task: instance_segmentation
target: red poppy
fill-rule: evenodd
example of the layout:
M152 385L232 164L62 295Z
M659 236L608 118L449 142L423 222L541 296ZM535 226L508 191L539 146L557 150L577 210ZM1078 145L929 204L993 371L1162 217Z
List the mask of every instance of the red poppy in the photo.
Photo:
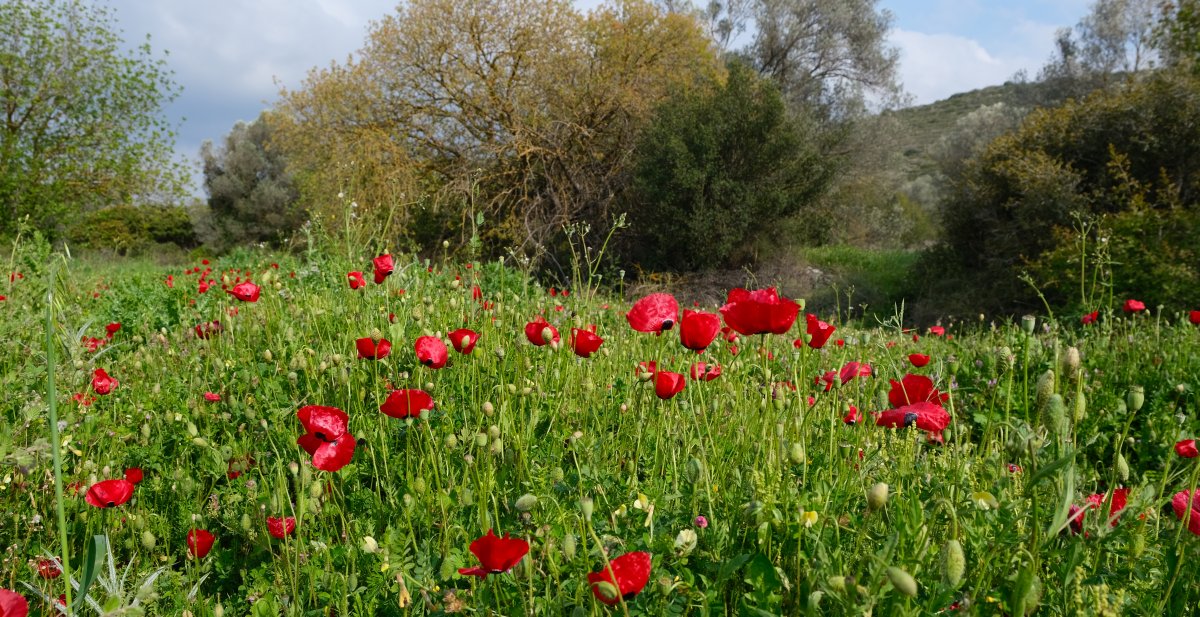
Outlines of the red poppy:
M792 327L799 313L800 308L799 304L790 299L778 295L774 287L765 289L750 291L740 288L735 288L728 293L726 304L718 310L724 318L726 325L743 335L766 334L784 334Z
M592 331L578 328L572 328L569 338L569 343L574 353L578 356L583 358L587 358L597 351L605 340Z
M366 285L364 276L361 271L352 271L347 274L350 289L355 290L362 288Z
M1188 439L1177 442L1174 447L1175 452L1181 457L1186 458L1195 458L1200 455L1200 450L1198 450L1195 439Z
M843 417L844 424L851 425L857 424L862 418L856 406L850 405Z
M482 299L482 292L481 288L477 285L473 286L471 291L473 300L478 301Z
M122 327L120 323L114 322L115 323L110 323L105 327L106 333L108 338L111 338L115 333L119 331Z
M821 320L816 316L812 314L806 314L806 332L810 337L807 344L814 349L821 349L827 342L830 337L837 328ZM800 347L800 341L796 341L795 347Z
M415 389L393 390L380 408L381 412L391 417L402 419L410 417L419 418L422 412L432 410L435 404L431 396L423 390Z
M202 294L206 294L212 286L212 282L201 279L198 282L198 293Z
M91 385L96 394L101 395L106 395L119 385L118 380L109 376L104 369L95 369Z
M655 393L657 397L663 400L670 399L683 390L686 384L684 376L682 374L666 371L657 371L655 374Z
M39 576L45 579L56 579L63 573L59 562L55 559L44 558L38 561L37 568ZM0 612L0 616L5 613Z
M739 336L737 332L728 326L721 327L720 333L721 337L726 341L730 343L736 342Z
M173 275L168 275L167 279L165 280L165 284L170 288L174 287Z
M1022 472L1022 467L1019 465L1011 463L1006 465L1007 472L1015 474Z
M0 301L4 301L7 300L6 296L2 295L0 295Z
M1125 313L1134 313L1144 311L1146 307L1144 303L1135 299L1127 299L1122 306Z
M556 343L561 340L558 331L541 316L539 315L532 321L526 324L524 330L526 336L529 341L536 346L543 346L552 342ZM545 339L548 330L550 340Z
M202 529L191 529L186 536L186 544L190 555L198 559L204 558L210 551L214 543L215 539L214 535L209 531Z
M245 281L234 286L232 290L227 290L227 293L244 302L257 302L260 296L261 288L250 281Z
M23 596L15 592L5 589L0 589L0 617L27 617L29 612L28 603Z
M1172 507L1176 517L1182 521L1186 513L1187 519L1187 527L1190 532L1196 535L1200 535L1200 490L1190 491L1185 490L1175 494L1172 500Z
M199 324L194 327L195 336L200 339L209 339L212 335L221 333L223 331L223 327L219 320L215 320L211 322Z
M456 351L463 354L470 354L473 350L480 336L477 332L465 328L461 328L450 333L449 336L451 343Z
M384 254L372 259L374 270L374 280L375 284L382 284L385 278L392 274L394 270L394 263L392 255L388 254Z
M612 606L618 604L622 599L629 601L641 591L649 581L652 564L651 554L639 551L625 554L612 560L610 564L611 568L605 568L600 572L589 573L587 578L594 595L602 603Z
M481 566L470 568L459 568L459 574L484 578L489 574L500 574L510 570L530 551L528 542L520 538L510 538L509 534L505 533L503 538L496 536L490 528L486 535L479 537L470 544L469 548L479 561Z
M696 362L690 366L690 375L692 380L712 381L722 374L722 367L717 364L707 364L703 362Z
M939 433L947 427L951 420L949 414L940 406L927 401L919 401L912 404L891 409L881 412L876 419L877 426L888 428L897 428L915 426L924 431Z
M678 319L679 308L677 300L671 295L666 293L654 293L646 296L636 301L626 315L627 321L634 330L641 332L651 332L660 333L673 327Z
M278 539L283 539L287 536L293 534L296 526L296 522L294 517L287 517L283 518L275 517L267 517L266 520L269 534Z
M107 339L103 339L94 337L89 337L85 336L81 340L88 352L95 352L106 344L107 344Z
M1099 310L1090 313L1084 314L1081 318L1081 325L1089 325L1096 322L1099 316Z
M123 478L102 481L90 486L85 495L85 499L88 504L101 508L112 508L126 503L132 496L134 489L134 484Z
M855 361L850 361L845 364L839 372L840 381L844 384L857 377L868 377L872 375L872 367L868 364Z
M391 344L387 339L379 339L378 341L369 337L356 339L356 347L359 359L368 359L377 360L385 358L390 354Z
M418 361L423 365L432 369L439 369L444 367L448 361L448 350L444 343L438 338L431 336L422 336L417 338L414 344L414 348Z
M1200 325L1200 310L1193 310L1189 312L1189 321L1193 324Z
M936 336L943 336L945 333L945 328L941 326L933 326L928 329L929 334Z
M908 360L914 367L919 368L926 366L930 360L930 356L918 353L908 354Z
M716 314L685 309L680 324L680 339L683 346L694 351L702 352L714 341L721 328L720 316Z
M943 394L933 387L932 379L922 375L906 374L899 383L890 379L891 389L888 394L889 403L894 407L899 407L918 402L930 402L940 407L949 398L949 394Z
M354 437L348 431L348 415L340 409L333 407L311 405L300 408L296 415L307 433L297 439L297 443L311 456L314 467L321 470L335 472L341 469L351 461L356 443Z
M1117 526L1117 515L1126 507L1129 490L1129 488L1118 488L1113 491L1109 513L1110 524L1113 528ZM1106 499L1106 495L1101 493L1089 495L1086 500L1091 508L1100 508Z
M252 456L248 455L230 458L227 462L227 478L231 480L237 479L243 472L247 471L257 463Z
M647 379L654 376L657 371L657 365L656 361L643 361L638 363L636 373L640 378Z
M222 399L219 394L212 392L206 392L204 395L205 400L209 402L218 402Z
M90 406L96 400L94 397L88 396L83 393L77 393L72 396L72 399L78 403L83 406Z
M144 473L142 469L138 467L132 467L125 470L124 476L126 480L135 485L139 484L144 479Z

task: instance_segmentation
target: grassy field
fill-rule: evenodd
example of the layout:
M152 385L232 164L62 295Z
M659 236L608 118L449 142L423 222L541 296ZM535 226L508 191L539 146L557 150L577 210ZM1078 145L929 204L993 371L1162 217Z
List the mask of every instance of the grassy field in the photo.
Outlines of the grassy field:
M25 597L32 613L50 615L69 578L91 583L69 593L80 614L300 615L563 614L681 615L1188 614L1200 599L1200 513L1185 512L1184 501L1200 470L1185 441L1199 435L1200 333L1184 306L1132 313L1101 306L1096 322L946 323L943 333L835 322L831 313L785 322L790 305L742 298L728 307L696 307L746 331L764 318L778 334L719 333L703 354L680 343L709 333L687 320L658 335L632 329L627 302L582 290L548 290L495 263L416 263L396 256L394 272L375 284L370 254L355 262L250 253L171 270L147 264L82 264L23 247L10 259L11 281L0 281L0 410L0 521L0 587ZM603 341L588 358L572 352L587 341L590 325ZM462 327L479 334L469 354L454 350ZM821 348L821 318L836 328ZM351 289L350 271L364 272L363 287Z

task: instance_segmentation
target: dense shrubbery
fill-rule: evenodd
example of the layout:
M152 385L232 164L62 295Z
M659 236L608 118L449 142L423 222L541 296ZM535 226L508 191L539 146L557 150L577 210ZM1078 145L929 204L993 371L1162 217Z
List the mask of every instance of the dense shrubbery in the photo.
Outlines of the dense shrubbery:
M1200 265L1195 252L1200 243L1200 213L1197 209L1200 156L1200 78L1166 71L1058 108L1034 112L1017 132L998 139L965 166L945 209L946 243L935 255L938 296L961 285L960 306L1015 311L1039 304L1032 287L1020 281L1020 273L1028 270L1052 306L1091 304L1107 294L1139 296L1153 303L1181 302L1200 278Z
M104 208L84 215L68 229L67 238L73 245L85 248L110 249L125 254L156 243L171 243L183 248L190 248L199 244L187 209L182 207L150 206L134 206L124 205Z

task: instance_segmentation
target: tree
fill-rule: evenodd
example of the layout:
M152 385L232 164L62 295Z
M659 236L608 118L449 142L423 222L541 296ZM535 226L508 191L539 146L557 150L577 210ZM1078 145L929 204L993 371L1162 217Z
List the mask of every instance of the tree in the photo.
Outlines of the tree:
M732 265L758 240L769 240L785 219L812 203L827 185L833 171L832 161L820 155L820 145L814 140L812 127L790 114L776 86L739 62L730 64L727 79L707 90L678 95L662 103L638 146L634 173L635 205L631 211L631 226L637 236L639 250L635 254L645 268L691 270Z
M222 148L214 148L212 142L206 140L201 149L205 190L208 195L210 221L203 228L206 243L219 249L249 242L279 242L305 222L305 212L298 205L298 191L281 154L271 143L271 125L265 113L249 125L239 121L226 136Z
M174 134L160 115L162 105L179 92L163 60L153 57L148 41L133 52L123 52L116 24L105 8L78 0L8 0L0 4L0 237L13 231L18 220L28 215L35 226L55 236L80 212L112 204L137 202L141 198L181 195L185 177L181 167L171 160Z
M1038 76L1038 80L1054 87L1040 89L1043 98L1036 102L1042 104L1055 104L1068 98L1079 98L1096 89L1111 85L1119 73L1133 74L1153 66L1159 56L1152 41L1156 21L1154 0L1095 0L1088 14L1073 28L1060 28L1055 35L1055 51Z

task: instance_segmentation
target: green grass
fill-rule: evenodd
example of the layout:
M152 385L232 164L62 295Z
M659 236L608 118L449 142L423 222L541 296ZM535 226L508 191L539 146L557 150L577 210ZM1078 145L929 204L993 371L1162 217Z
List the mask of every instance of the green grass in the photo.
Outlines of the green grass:
M350 292L345 272L370 267L366 253L352 264L316 256L316 261L248 252L212 264L214 275L247 272L264 290L258 303L240 303L216 288L203 295L182 268L65 262L50 309L65 485L87 487L136 465L146 473L128 504L96 509L66 490L66 530L58 529L48 421L44 262L22 249L14 261L27 277L0 288L0 384L0 509L0 537L13 547L0 567L0 587L21 592L37 610L65 590L64 579L40 579L36 560L59 552L58 532L66 531L73 572L94 535L107 535L116 571L130 571L125 584L103 575L88 593L102 605L130 606L144 580L157 597L140 596L151 614L236 615L566 614L695 615L929 615L964 603L975 613L1099 614L1105 606L1127 614L1183 614L1200 599L1200 541L1173 516L1170 497L1194 483L1200 466L1171 452L1174 442L1199 433L1200 335L1181 315L1104 317L1098 325L1039 323L1031 334L1009 324L948 323L946 337L834 321L844 345L796 349L804 318L787 334L720 340L701 356L682 348L674 331L658 336L631 331L617 299L555 296L496 264L411 263L401 259L385 283ZM890 383L909 373L928 375L943 393L952 421L938 446L922 431L876 427L869 412L885 410ZM316 470L296 440L303 432L296 410L308 404L344 409L357 444L352 462L335 473ZM612 609L595 601L586 579L613 558L635 550L654 555L649 584ZM908 255L829 248L805 251L812 264L855 271L886 293L901 289ZM467 547L490 528L528 541L531 550L512 571L480 580L457 573L478 563ZM417 364L412 341L467 326L482 334L476 349L436 371ZM647 360L682 374L697 360L721 364L724 374L662 401L635 368ZM378 413L392 387L426 389L438 405L418 420L398 420ZM1128 505L1112 527L1096 508L1088 510L1079 535L1070 532L1069 507L1129 487ZM592 358L576 358L565 345L570 329L595 324L605 343ZM826 390L814 379L851 361L870 362L875 373ZM564 346L528 344L522 329L539 312L560 330ZM355 339L375 333L395 344L390 356L377 362L355 358ZM184 536L194 527L212 531L217 544L205 559L188 559ZM121 383L112 393L82 407L94 368L104 368ZM267 534L267 516L295 516L296 534L280 541ZM123 327L100 352L87 352L79 337L104 337L104 324L119 321ZM964 549L962 580L942 567L952 539ZM195 338L193 327L218 318L225 332L206 340ZM1144 405L1134 413L1124 400L1134 384L1145 388ZM868 492L886 482L886 504L869 506ZM925 368L912 368L906 356L919 351L933 358ZM1073 346L1083 353L1079 371L1064 362ZM842 422L851 405L866 419L853 426ZM476 284L491 308L471 299ZM230 480L230 461L245 472Z

